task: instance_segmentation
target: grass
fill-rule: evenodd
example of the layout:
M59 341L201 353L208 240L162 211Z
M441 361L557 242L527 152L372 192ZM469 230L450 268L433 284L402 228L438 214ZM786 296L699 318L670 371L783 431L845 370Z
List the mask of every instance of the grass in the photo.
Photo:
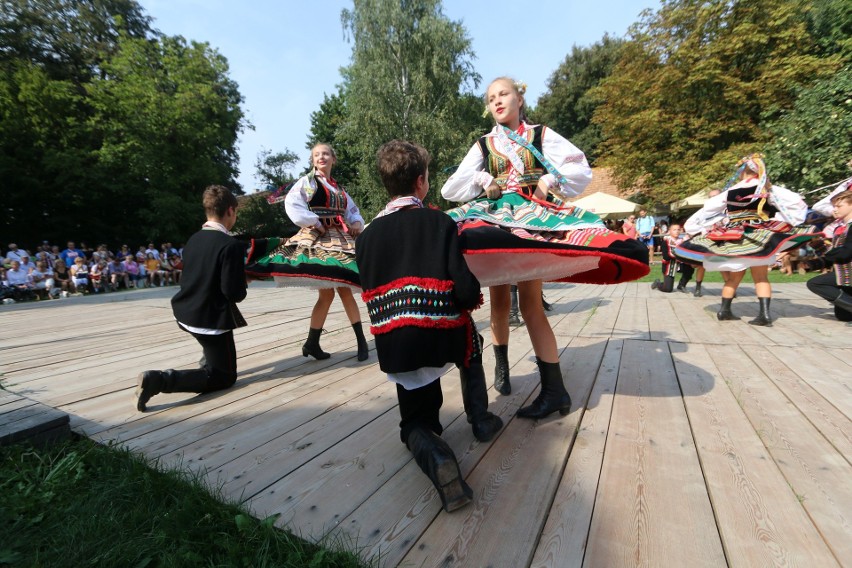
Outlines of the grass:
M805 274L801 274L795 273L791 275L786 275L777 270L773 270L769 272L769 279L770 283L800 283L805 282L820 274L817 272L809 272ZM637 281L641 282L652 282L656 279L662 279L661 266L658 259L655 264L651 266L651 272ZM706 271L703 282L708 283L720 283L723 281L720 272L714 272ZM742 281L742 284L752 284L753 282L750 271L747 271ZM690 282L690 286L694 285L694 276ZM675 279L679 280L680 276L679 273Z
M98 445L86 439L78 439L38 449L21 445L0 448L0 565L49 567L82 566L166 567L222 566L249 567L369 567L355 552L344 550L335 543L311 544L275 527L273 517L262 520L255 519L239 506L225 503L221 496L211 494L193 473L161 470L126 450Z

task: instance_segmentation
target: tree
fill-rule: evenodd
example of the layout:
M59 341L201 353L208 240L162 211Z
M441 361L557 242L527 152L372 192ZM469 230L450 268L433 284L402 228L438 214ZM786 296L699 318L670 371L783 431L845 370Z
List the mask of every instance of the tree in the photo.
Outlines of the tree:
M279 152L273 154L271 150L262 150L256 159L255 166L257 177L265 188L269 188L276 189L293 181L294 177L288 171L298 164L299 159L298 155L285 148L284 152Z
M592 166L598 155L598 147L602 139L601 126L592 122L594 111L601 102L593 88L611 73L623 44L623 40L605 35L603 39L589 47L573 46L571 52L549 78L547 85L548 90L539 99L536 109L541 121L570 140L584 151Z
M781 180L792 189L812 189L844 180L850 175L848 164L852 153L852 142L849 135L852 131L852 63L843 68L832 77L821 81L803 90L792 109L768 127L774 138L767 148L768 169L775 179ZM823 194L827 194L831 188L826 188Z
M337 157L337 162L333 171L333 177L345 188L349 188L356 178L356 168L357 158L353 154L349 143L342 135L342 129L347 119L347 111L344 87L339 85L338 92L330 96L325 94L319 110L310 114L311 130L305 147L310 150L318 143L326 143L332 146Z
M2 232L22 242L71 239L116 242L143 239L181 240L204 219L199 204L202 189L212 183L224 183L238 191L236 139L245 126L238 87L228 76L228 62L208 45L162 35L149 27L149 19L134 0L3 0L0 24L0 176L4 181Z
M471 43L460 23L451 21L443 14L439 0L355 0L353 9L342 11L342 22L353 43L352 64L344 70L346 119L336 138L348 145L355 161L356 177L348 189L368 217L383 207L387 199L375 170L375 152L380 145L393 138L405 138L421 144L432 153L431 175L456 162L460 148L467 149L471 142L468 125L462 122L465 106L459 104L465 86L478 86L479 76L473 71ZM433 175L433 196L437 191L436 179Z
M657 13L646 12L631 34L611 75L602 81L595 96L604 101L597 109L593 120L603 129L603 155L621 186L639 185L658 201L670 201L722 180L742 155L763 148L770 137L765 125L792 108L800 88L832 75L840 64L837 56L822 57L807 29L808 5L792 0L666 0Z

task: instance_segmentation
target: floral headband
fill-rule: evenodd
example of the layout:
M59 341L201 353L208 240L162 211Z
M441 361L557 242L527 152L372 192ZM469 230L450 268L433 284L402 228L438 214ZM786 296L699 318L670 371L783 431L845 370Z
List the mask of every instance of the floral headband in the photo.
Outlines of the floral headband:
M513 84L519 94L523 96L525 93L528 85L524 82L518 81L513 81ZM488 104L486 102L482 116L483 118L487 118L489 116L490 112L488 108Z

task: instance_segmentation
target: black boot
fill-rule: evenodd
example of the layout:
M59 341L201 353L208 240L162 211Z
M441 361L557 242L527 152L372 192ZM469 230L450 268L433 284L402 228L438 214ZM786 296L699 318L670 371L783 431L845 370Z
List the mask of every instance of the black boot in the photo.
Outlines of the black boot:
M688 293L686 287L688 283L688 279L681 278L677 286L677 291L684 293Z
M656 290L660 288L662 284L660 280L659 279L655 279L653 283L651 285L651 289Z
M461 387L464 407L468 422L472 425L473 434L478 441L483 442L490 441L503 426L501 418L488 411L488 401L486 381L483 367L480 362L471 364L469 368L459 367L461 382Z
M307 341L303 344L302 353L304 357L312 356L318 360L328 359L331 355L323 351L320 346L319 340L322 329L310 328Z
M539 419L543 418L558 410L561 415L566 415L570 412L571 400L565 388L559 363L547 363L537 359L536 361L539 368L541 383L540 393L530 406L520 408L516 415L523 418Z
M839 308L848 312L852 313L852 297L841 290L838 296L832 303L834 304L835 308Z
M523 324L519 317L519 312L518 293L516 284L510 287L510 299L509 326L519 326Z
M358 322L352 325L354 331L357 339L357 361L363 361L367 359L369 355L368 345L363 332L362 323Z
M408 434L406 445L412 453L416 462L421 469L429 478L440 496L443 508L447 512L451 512L468 504L472 501L473 494L472 490L463 479L455 456L452 450L441 437L430 430L423 428L416 428Z
M702 282L700 281L696 281L696 286L694 291L693 294L694 297L701 297L703 296L702 287Z
M145 412L147 403L153 396L163 392L164 384L164 373L161 371L152 371L141 372L137 377L137 387L135 393L137 400L136 408L140 412Z
M496 390L503 395L507 395L511 394L511 389L508 359L508 345L493 345L496 360L494 385Z
M717 312L717 319L721 321L730 320L738 320L739 318L734 315L731 310L731 305L733 298L721 298L721 307L719 312Z
M772 326L769 309L770 307L771 298L765 297L759 297L759 315L754 319L747 322L752 325L763 326Z
M543 293L542 292L541 300L543 309L546 311L552 311L553 307L552 304L547 302L545 298Z

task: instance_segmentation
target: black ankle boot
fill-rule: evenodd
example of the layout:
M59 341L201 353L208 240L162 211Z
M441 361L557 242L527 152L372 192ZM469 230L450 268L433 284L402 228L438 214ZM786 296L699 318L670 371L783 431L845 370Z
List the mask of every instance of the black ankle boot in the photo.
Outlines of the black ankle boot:
M721 321L730 320L738 320L739 318L734 315L731 310L731 306L733 298L721 298L721 307L719 312L717 312L717 319Z
M363 361L367 359L369 355L368 345L363 332L362 323L358 322L352 325L354 331L357 339L357 361Z
M522 323L519 316L519 310L517 286L513 284L510 288L510 297L509 326L520 326Z
M695 297L701 297L703 296L702 287L702 282L698 281L696 281L696 287L693 293L694 298Z
M331 355L323 351L320 346L319 340L322 329L310 328L307 341L303 344L302 353L304 357L312 356L318 360L328 359Z
M511 389L508 359L508 345L493 345L496 360L494 385L496 390L501 394L506 395L511 394Z
M769 310L770 306L771 298L765 297L759 297L759 315L754 319L747 322L752 325L763 326L772 326L772 323Z
M541 300L543 309L546 311L552 311L553 307L551 303L547 302L545 298L543 293L542 292Z
M838 295L836 299L832 303L834 304L835 308L839 308L848 312L852 312L852 297L841 290Z
M455 456L452 450L441 437L430 430L422 428L417 428L409 432L406 443L420 469L428 476L438 493L445 511L451 512L468 504L472 501L473 494L472 490L463 479Z
M486 381L481 361L474 362L467 368L459 367L464 408L467 416L467 421L471 424L473 433L476 439L481 442L486 442L491 440L503 426L503 422L501 418L488 411L488 401Z
M655 279L653 283L652 281L651 288L652 290L656 290L660 288L662 284L659 279Z
M517 412L517 416L524 418L538 419L543 418L557 411L564 416L570 412L571 400L565 388L559 363L547 363L537 359L536 361L539 368L541 384L540 393L531 405L522 408Z
M141 372L137 377L137 387L135 393L137 400L136 408L140 412L145 412L147 409L147 403L153 396L163 392L164 382L163 371L155 371L154 370Z

